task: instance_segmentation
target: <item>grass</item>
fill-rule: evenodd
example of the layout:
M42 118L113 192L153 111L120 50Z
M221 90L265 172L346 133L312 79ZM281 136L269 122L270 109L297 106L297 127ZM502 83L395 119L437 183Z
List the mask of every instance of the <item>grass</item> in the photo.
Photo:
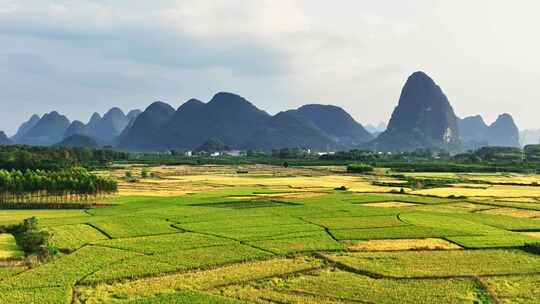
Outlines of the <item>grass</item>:
M278 278L257 282L227 287L220 290L221 294L231 297L239 298L257 303L264 303L268 301L275 303L489 303L489 296L474 279L424 280L403 280L375 279L335 269L324 269L307 275L288 278Z
M108 235L113 238L141 236L160 234L175 233L179 230L174 228L166 221L153 218L149 218L142 216L130 216L126 217L114 218L109 221L89 222L94 226Z
M308 236L277 239L272 239L257 241L247 242L249 245L269 251L274 253L283 255L301 252L322 251L330 251L341 250L343 249L342 245L329 236L326 232L318 232Z
M34 216L40 220L44 219L53 218L57 219L62 218L78 217L83 216L87 216L83 210L0 210L0 226L7 225L11 225L20 223L24 219Z
M176 250L183 250L229 244L235 241L218 237L208 235L193 233L176 233L174 234L158 235L152 236L128 238L124 238L95 242L93 244L137 252L150 255L160 253Z
M39 267L33 268L18 275L7 279L2 282L3 288L10 289L41 288L62 286L63 287L68 287L72 286L80 280L89 275L118 261L134 256L134 254L127 251L109 248L88 246L78 250L71 254L56 259Z
M101 240L108 239L105 235L91 226L84 224L76 224L72 225L55 226L47 228L50 234L49 244L56 247L61 249L74 250L79 248L89 243Z
M92 302L107 302L113 299L122 298L131 300L149 298L159 295L163 295L174 294L176 290L189 289L201 289L205 290L228 285L275 276L281 276L285 274L294 273L322 267L322 261L307 257L299 257L297 258L279 258L262 261L258 261L234 264L214 269L184 273L141 279L133 281L112 283L113 284L99 284L94 287L82 287L78 289L81 301Z
M520 250L447 250L443 251L417 251L395 252L368 252L326 254L328 258L360 271L365 271L381 275L393 277L445 277L466 276L537 273L540 268L540 259L536 256Z
M540 298L540 288L538 288L540 281L540 275L520 275L518 276L510 276L486 278L482 279L490 291L498 298L500 303L537 303Z
M37 291L32 289L4 289L0 288L0 303L19 304L37 303L44 304L49 304L68 303L71 299L71 289L64 287L48 287L46 288L41 288Z
M239 244L228 245L208 247L184 250L178 250L172 249L168 252L147 256L137 256L112 265L111 266L93 273L83 280L84 283L110 282L125 279L132 279L165 273L198 269L205 269L215 266L225 264L235 263L270 257L270 253L251 247Z
M321 218L307 218L306 220L329 229L349 229L372 228L394 227L399 226L406 226L407 224L401 221L395 216L364 216L360 217L343 217Z
M389 193L394 188L371 185L374 180L392 180L388 176L360 175L349 176L336 171L302 168L289 169L265 166L247 166L248 174L237 174L238 168L233 166L172 166L147 168L156 176L133 183L120 182L120 195L109 200L110 206L85 210L0 210L0 225L16 224L33 215L39 217L39 226L51 232L50 245L65 249L49 261L26 266L32 259L0 260L0 303L71 303L72 290L76 290L74 303L359 303L488 303L492 300L485 287L502 302L532 302L539 297L529 290L537 287L540 257L517 247L539 240L540 218L535 217L540 205L535 195L540 188L523 185L503 185L505 176L451 173L439 177L459 179L462 184L454 187L432 188L424 191L440 191L440 197L417 195L425 190L403 189L408 193ZM479 195L466 198L447 198L451 194L458 195L463 190ZM467 184L467 180L477 180L481 178L490 179L490 185ZM128 168L99 173L121 177ZM507 178L514 181L527 176L512 175ZM132 169L136 177L142 167L137 166ZM14 242L11 238L5 247L13 248ZM348 191L332 190L343 185ZM430 174L425 178L436 178L437 174Z
M400 239L423 238L439 238L451 236L458 236L469 235L469 234L461 231L449 229L427 227L419 226L410 225L406 226L403 226L367 229L343 229L329 230L335 238L339 240L359 240L382 239Z
M532 243L538 241L538 239L532 236L529 236L524 233L509 232L502 234L479 236L450 236L446 238L466 248L475 249L491 248L510 247L519 247L523 246L528 243Z
M279 236L284 236L297 233L321 231L324 229L320 227L312 224L302 223L304 224L298 224L263 226L259 226L239 228L230 229L217 226L210 230L203 230L195 228L191 225L177 225L181 228L188 229L196 232L211 233L215 235L238 240L251 241L269 239Z
M136 300L128 302L131 304L188 304L186 303L195 304L249 304L243 301L227 298L217 295L211 295L200 292L189 290L182 290L174 293L163 295L159 295L154 297Z
M11 266L7 267L0 267L0 281L18 274L26 270L27 270L27 268L23 266Z
M13 258L20 257L24 256L24 253L20 247L18 246L14 237L12 234L4 233L0 235L0 259Z

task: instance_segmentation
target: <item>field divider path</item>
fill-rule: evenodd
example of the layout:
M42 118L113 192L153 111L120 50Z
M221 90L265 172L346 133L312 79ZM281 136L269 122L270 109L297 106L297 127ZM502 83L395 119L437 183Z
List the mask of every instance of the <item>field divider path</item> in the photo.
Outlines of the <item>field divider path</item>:
M493 304L499 304L501 303L497 296L496 295L488 286L482 279L481 277L475 276L473 278L482 289L486 292Z
M113 237L109 234L100 228L91 223L84 223L87 225L91 227L99 232L109 239L113 239Z
M127 257L122 259L121 259L107 265L99 268L89 273L88 273L80 278L71 286L72 296L71 300L71 304L76 304L78 296L76 288L78 286L82 284L80 283L90 276L104 269L105 267L115 265L123 262L132 258L134 257ZM113 249L117 249L119 248L115 248ZM128 251L130 250L125 250Z
M298 219L305 222L305 223L314 225L319 227L323 229L327 235L335 241L341 244L339 240L333 235L328 227L315 223L305 219L306 218L299 217L295 217Z

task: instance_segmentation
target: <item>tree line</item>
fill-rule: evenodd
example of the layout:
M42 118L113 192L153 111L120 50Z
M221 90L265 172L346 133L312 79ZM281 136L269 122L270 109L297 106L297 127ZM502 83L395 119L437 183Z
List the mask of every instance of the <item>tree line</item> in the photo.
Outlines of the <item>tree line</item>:
M43 147L19 145L0 145L0 169L13 170L24 170L28 169L35 170L60 170L78 166L92 167L103 166L113 161L129 160L129 153L114 151L110 149L98 149L94 150L87 148L63 147Z
M117 191L117 184L115 180L108 178L95 175L80 167L52 171L27 169L23 171L19 170L10 170L0 169L0 204L22 203L33 204L37 203L44 204L55 204L70 202L92 201Z

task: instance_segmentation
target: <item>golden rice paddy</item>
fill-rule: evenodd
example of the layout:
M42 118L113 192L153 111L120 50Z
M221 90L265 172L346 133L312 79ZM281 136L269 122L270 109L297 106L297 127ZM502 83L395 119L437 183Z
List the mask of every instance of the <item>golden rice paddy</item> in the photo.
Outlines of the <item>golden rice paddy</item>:
M402 208L418 206L419 204L394 201L389 201L387 202L383 202L369 203L361 204L361 206L381 207L382 208Z
M424 239L404 239L382 240L373 240L353 242L353 241L345 242L347 249L351 251L390 251L413 250L447 250L462 249L462 247L443 239L435 238L428 238Z
M490 209L483 210L478 212L488 214L502 215L515 217L522 218L527 218L540 217L540 211L534 210L517 209L513 208L492 208Z

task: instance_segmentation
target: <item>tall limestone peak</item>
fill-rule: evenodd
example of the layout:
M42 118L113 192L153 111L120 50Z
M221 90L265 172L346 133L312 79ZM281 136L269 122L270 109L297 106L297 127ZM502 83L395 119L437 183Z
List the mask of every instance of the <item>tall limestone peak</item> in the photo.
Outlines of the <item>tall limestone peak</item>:
M94 124L97 124L102 118L100 114L96 112L94 112L91 117L87 125L90 126Z
M501 146L518 147L520 146L519 137L519 130L513 118L510 114L505 113L498 116L497 120L490 125L488 129L487 136L489 141L489 145L494 146Z
M402 90L398 105L393 112L387 130L369 144L370 148L381 151L405 151L420 148L444 148L459 143L459 134L456 115L446 96L438 85L424 72L414 72L407 80Z

